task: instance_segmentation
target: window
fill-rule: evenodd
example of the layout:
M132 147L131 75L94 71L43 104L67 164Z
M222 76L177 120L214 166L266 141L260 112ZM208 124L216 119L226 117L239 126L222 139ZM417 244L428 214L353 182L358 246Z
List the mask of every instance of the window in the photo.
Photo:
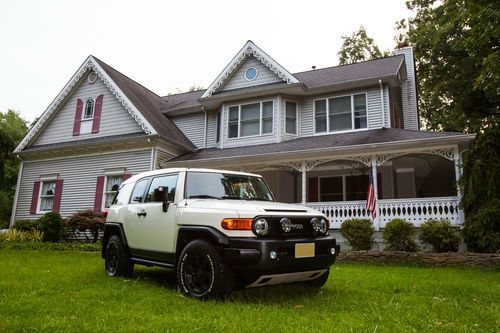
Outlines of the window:
M128 199L133 186L132 182L127 184L122 186L118 189L118 190L116 195L113 200L112 204L115 205L125 205L128 203Z
M245 75L244 75L246 80L251 81L257 78L258 72L256 68L252 67L250 67L245 71Z
M52 180L48 181L43 181L41 185L40 198L40 206L39 210L42 212L48 211L52 211L53 208L54 198L56 187L56 182L55 180Z
M341 175L337 177L320 177L320 201L343 201L343 180Z
M315 101L315 117L316 133L327 132L327 131L332 132L356 129L367 128L366 94L357 94L355 95L351 95L326 99L318 100Z
M229 124L228 137L231 138L260 135L265 134L272 133L273 129L273 101L267 101L265 102L255 103L229 107L229 119L228 126Z
M292 101L286 101L285 106L285 114L286 112L285 119L285 133L290 134L297 134L297 103Z
M130 203L141 203L143 200L147 185L148 185L149 179L150 178L145 178L138 181L137 182L135 186L130 199Z
M162 191L168 189L168 194L167 201L174 201L176 186L178 177L177 173L173 175L168 175L154 178L151 183L145 202L163 202L163 196Z
M105 196L104 201L104 208L109 208L113 200L117 193L118 189L120 185L123 180L123 175L118 175L114 176L106 176L106 179L104 195Z
M220 136L221 122L221 118L220 116L221 114L220 110L217 114L216 119L216 143L220 141Z
M366 200L369 180L368 175L348 175L328 177L322 177L319 179L320 191L320 201L351 201Z
M93 119L94 111L94 101L92 98L88 98L85 104L85 107L83 115L83 120L86 120Z

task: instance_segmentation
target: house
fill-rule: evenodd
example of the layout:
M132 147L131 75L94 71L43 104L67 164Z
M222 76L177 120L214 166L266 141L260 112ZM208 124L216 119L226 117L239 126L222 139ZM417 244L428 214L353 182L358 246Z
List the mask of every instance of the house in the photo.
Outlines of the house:
M279 201L300 203L324 212L330 219L332 228L338 228L341 222L350 217L372 218L372 214L364 208L371 174L377 200L375 226L381 228L394 217L401 217L418 225L430 218L446 218L456 225L464 221L458 205L461 196L456 184L461 172L461 155L474 136L458 133L420 131L413 55L411 47L398 49L393 56L348 65L291 73L249 40L207 89L161 97L94 57L89 56L14 151L22 159L11 223L19 219L34 219L49 211L56 211L66 216L83 209L103 210L108 207L121 181L137 173L162 167L209 167L257 172L263 175Z

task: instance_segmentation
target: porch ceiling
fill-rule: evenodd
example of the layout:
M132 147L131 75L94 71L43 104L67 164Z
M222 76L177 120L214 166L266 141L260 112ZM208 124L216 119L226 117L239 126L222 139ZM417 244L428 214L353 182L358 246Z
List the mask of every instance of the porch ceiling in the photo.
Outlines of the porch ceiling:
M392 128L383 128L363 131L298 138L278 143L221 149L217 148L211 148L201 149L193 153L182 155L164 164L165 166L186 165L225 161L230 162L252 164L265 161L288 160L295 160L307 158L312 158L352 154L362 155L383 152L389 152L449 145L466 145L473 139L474 135L446 132L434 132L398 129ZM258 161L254 160L258 156Z

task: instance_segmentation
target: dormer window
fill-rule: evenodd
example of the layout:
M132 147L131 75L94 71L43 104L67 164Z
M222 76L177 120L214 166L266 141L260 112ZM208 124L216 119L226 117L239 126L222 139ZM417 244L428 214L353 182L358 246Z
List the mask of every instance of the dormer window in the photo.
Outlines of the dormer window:
M253 67L249 67L245 72L245 79L249 81L255 80L258 74L258 73L257 69Z
M314 104L315 112L315 133L344 131L367 128L367 111L366 94L356 94L354 95L350 95L332 98L315 100Z
M93 119L94 113L94 100L91 98L87 99L86 101L83 116L82 120L86 120Z
M243 137L270 134L273 132L273 101L267 101L263 102L233 106L229 107L229 122L228 137L231 138Z

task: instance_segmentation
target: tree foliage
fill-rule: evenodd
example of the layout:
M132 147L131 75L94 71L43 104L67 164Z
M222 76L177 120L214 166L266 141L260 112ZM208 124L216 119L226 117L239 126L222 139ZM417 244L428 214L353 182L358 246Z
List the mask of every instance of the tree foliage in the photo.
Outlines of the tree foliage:
M26 120L21 117L17 111L9 110L6 112L0 112L0 229L10 218L12 206L12 199L14 195L19 165L18 159L11 154L14 149L24 136L28 129Z
M469 250L477 252L496 252L500 250L500 125L497 123L492 123L484 133L480 133L476 138L472 147L465 157L464 164L464 171L461 181L461 186L464 194L461 203L464 210L465 217L464 232L464 238Z
M350 36L344 35L341 37L343 41L341 49L338 53L340 65L350 64L352 63L379 58L386 54L382 53L372 38L368 36L366 29L362 26L360 26L359 30L354 32Z
M414 47L418 76L419 101L420 115L423 120L423 124L427 129L476 133L492 119L499 116L500 82L500 13L498 1L488 0L471 1L465 0L413 0L407 2L408 9L415 11L415 17L409 20L408 40Z

